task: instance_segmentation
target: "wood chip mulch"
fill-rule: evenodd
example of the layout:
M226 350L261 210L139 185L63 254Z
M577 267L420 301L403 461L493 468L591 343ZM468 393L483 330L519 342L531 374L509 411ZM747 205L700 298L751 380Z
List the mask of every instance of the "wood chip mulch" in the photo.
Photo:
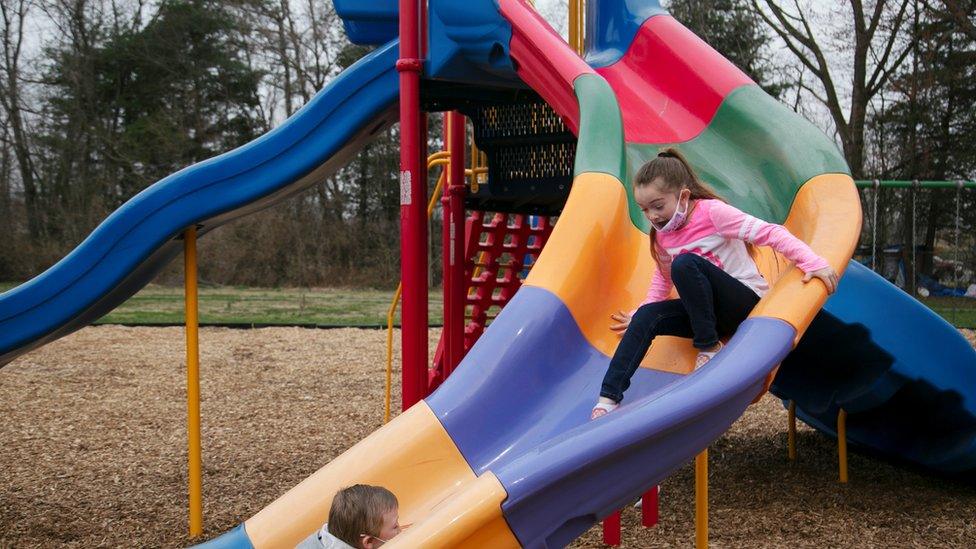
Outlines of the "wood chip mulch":
M89 327L20 358L0 371L0 547L170 547L187 545L185 357L182 328ZM275 328L246 330L212 328L201 332L205 537L212 537L232 528L382 424L383 414L385 332L379 330ZM785 458L786 414L780 402L767 396L710 447L710 542L715 547L976 547L976 488L906 469L854 453L850 458L850 484L837 484L836 444L803 425L798 432L799 459L793 464ZM637 509L626 509L623 518L623 547L692 547L694 536L693 470L690 463L667 479L661 489L661 523L653 529L641 529ZM572 547L602 547L599 527L593 528ZM963 332L976 346L976 332ZM437 330L431 330L431 343L436 344Z

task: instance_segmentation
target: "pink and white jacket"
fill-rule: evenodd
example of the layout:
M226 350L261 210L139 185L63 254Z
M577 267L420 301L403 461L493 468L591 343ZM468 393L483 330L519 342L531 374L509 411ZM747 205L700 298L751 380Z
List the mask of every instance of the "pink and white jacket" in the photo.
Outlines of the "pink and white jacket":
M659 248L666 253L659 256L661 268L655 271L646 297L641 305L667 299L673 287L670 275L670 265L674 257L684 253L693 253L703 257L749 287L761 297L768 291L769 285L757 268L746 247L745 242L761 246L769 246L793 262L801 271L808 272L828 267L827 261L819 256L805 243L793 235L783 226L765 222L717 199L702 199L697 201L688 219L682 227L675 231L667 233L656 232L656 238Z

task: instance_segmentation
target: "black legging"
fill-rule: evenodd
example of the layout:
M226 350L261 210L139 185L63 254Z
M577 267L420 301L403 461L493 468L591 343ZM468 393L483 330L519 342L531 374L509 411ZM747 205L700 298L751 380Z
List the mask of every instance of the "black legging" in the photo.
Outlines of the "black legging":
M694 346L699 349L707 349L717 344L720 337L731 335L747 317L760 298L753 290L701 256L685 252L674 258L671 267L671 278L682 299L668 300L646 304L635 312L610 363L602 385L601 396L620 402L636 370L656 336L665 335L692 338Z

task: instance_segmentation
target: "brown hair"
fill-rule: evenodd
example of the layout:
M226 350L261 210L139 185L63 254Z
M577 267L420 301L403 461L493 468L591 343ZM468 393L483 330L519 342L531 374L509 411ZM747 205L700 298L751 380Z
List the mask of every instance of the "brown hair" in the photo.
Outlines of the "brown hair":
M394 494L385 488L376 486L359 484L339 490L334 497L328 519L328 532L352 547L362 547L361 534L377 537L383 525L383 514L398 509L398 501Z
M646 186L656 182L662 191L679 192L684 189L690 190L690 199L715 199L724 201L711 187L701 181L683 154L676 148L670 147L659 152L657 156L644 164L638 171L634 178L633 183L635 188ZM649 232L653 257L659 269L661 268L660 260L663 253L659 248L656 239L656 231L652 225Z

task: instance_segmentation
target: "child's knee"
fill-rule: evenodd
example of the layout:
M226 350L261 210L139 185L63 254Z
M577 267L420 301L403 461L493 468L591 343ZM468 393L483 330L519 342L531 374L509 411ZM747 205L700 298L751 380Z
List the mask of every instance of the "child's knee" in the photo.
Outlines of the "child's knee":
M694 253L686 252L678 255L673 259L671 267L672 275L676 272L686 271L690 269L696 269L699 261L704 259Z
M653 303L648 303L641 306L635 311L631 318L631 325L638 323L643 323L656 315L656 311L660 308L657 302L651 302Z

